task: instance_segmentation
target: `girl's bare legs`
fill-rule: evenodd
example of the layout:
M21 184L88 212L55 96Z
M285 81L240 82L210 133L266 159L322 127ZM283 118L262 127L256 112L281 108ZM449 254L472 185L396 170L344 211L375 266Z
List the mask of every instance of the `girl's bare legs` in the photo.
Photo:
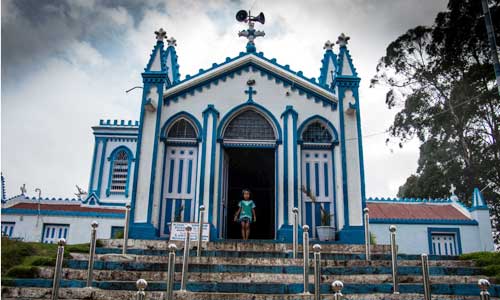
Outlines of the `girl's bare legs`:
M242 221L241 224L241 231L242 239L245 240L246 232L246 222Z
M248 240L250 233L250 222L246 222L245 224L246 228L246 236L245 240Z

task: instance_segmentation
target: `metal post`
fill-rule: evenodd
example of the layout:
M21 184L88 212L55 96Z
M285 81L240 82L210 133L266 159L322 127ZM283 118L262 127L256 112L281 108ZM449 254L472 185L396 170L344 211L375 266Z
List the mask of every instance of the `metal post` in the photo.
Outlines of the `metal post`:
M392 224L389 228L390 233L391 253L392 278L393 286L393 294L399 294L398 277L397 256L396 232L396 226Z
M166 300L172 300L173 298L173 290L175 271L175 259L177 247L174 243L168 245L169 252L168 261L167 281L167 285Z
M309 294L309 231L309 225L305 225L301 228L303 228L303 282L304 284L303 291L305 294Z
M136 293L136 300L144 300L146 299L144 290L146 289L148 285L146 280L142 279L138 279L136 283L136 286L138 290Z
M88 264L87 281L86 286L88 287L92 287L93 277L94 261L95 257L96 241L96 231L98 226L98 222L94 221L91 224L91 237L90 242L89 259Z
M199 208L199 220L198 237L197 256L198 257L202 256L201 255L202 245L202 241L203 223L204 212L205 208L202 204Z
M314 300L320 300L321 297L320 292L320 284L321 274L320 270L321 252L321 247L318 243L313 246L314 256Z
M126 207L125 221L124 230L123 243L122 254L125 255L126 255L128 246L128 239L129 229L130 211L130 204L127 204Z
M424 295L424 300L431 300L431 289L429 277L428 255L424 253L425 254L421 254L422 274L423 279Z
M370 209L366 208L364 210L364 219L365 239L365 252L366 260L369 261L371 260L370 238L369 221L369 210Z
M488 291L490 284L488 280L486 279L480 279L479 281L478 279L478 284L481 291L480 292L480 300L490 300L490 294Z
M58 300L58 295L60 284L62 267L64 256L64 248L66 243L65 239L61 238L58 242L58 245L56 262L55 266L53 282L52 295L51 299L54 300Z
M333 282L331 286L332 286L332 290L334 291L334 300L343 300L344 298L343 293L342 295L342 290L344 286L342 282L338 280L337 280Z
M186 233L184 246L183 259L182 273L181 286L180 290L182 291L186 291L186 287L188 278L188 270L190 241L190 237L192 229L192 225L188 224L186 225L185 226L185 231Z
M298 209L299 208L295 207L292 209L293 215L293 257L295 260L298 256Z

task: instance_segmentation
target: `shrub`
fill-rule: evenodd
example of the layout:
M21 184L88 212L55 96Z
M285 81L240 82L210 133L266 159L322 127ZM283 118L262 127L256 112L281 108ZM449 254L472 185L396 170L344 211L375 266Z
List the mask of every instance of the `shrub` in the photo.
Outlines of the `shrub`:
M11 268L7 271L5 275L6 277L17 278L37 278L39 275L39 268L34 266L28 266L18 265L20 266L15 266Z

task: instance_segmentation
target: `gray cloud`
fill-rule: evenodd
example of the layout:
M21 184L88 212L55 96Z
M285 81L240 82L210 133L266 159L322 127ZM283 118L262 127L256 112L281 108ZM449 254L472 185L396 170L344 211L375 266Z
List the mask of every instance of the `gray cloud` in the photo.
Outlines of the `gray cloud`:
M178 40L178 51L182 75L191 74L244 50L245 41L235 34L243 27L234 20L235 11L253 6L252 11L266 13L267 21L263 27L267 36L257 41L258 50L312 77L318 77L325 39L335 40L341 31L351 36L350 49L361 77L362 117L364 135L386 130L392 120L395 111L388 111L384 105L384 88L368 89L368 83L379 57L383 55L387 44L409 28L421 24L431 24L438 11L445 7L446 1L381 0L293 1L224 1L220 0L200 1L109 1L69 0L65 1L3 0L2 6L2 170L7 177L8 194L18 192L18 186L25 182L31 191L36 187L42 187L45 195L70 196L76 183L85 187L88 181L93 142L90 126L95 125L99 118L138 119L139 94L125 94L124 90L141 82L140 75L154 44L153 30L163 27ZM402 149L390 149L384 143L386 134L365 137L364 146L368 195L390 196L395 194L398 186L416 169L418 143L413 143Z

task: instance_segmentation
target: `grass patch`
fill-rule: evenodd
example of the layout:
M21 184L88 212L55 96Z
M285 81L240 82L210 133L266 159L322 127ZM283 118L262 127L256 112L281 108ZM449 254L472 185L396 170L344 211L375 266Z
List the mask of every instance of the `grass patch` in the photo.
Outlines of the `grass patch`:
M466 260L471 260L475 261L477 265L483 269L485 275L495 278L495 281L500 282L500 252L473 252L475 253L462 254L459 259Z
M17 278L34 278L38 277L39 266L55 266L57 251L57 244L50 244L27 242L18 241L2 237L1 242L1 273L2 277ZM90 248L89 243L83 244L67 245L65 248L64 258L66 259L70 258L70 252L81 253L88 253ZM96 243L97 247L101 247L102 243L99 239Z

